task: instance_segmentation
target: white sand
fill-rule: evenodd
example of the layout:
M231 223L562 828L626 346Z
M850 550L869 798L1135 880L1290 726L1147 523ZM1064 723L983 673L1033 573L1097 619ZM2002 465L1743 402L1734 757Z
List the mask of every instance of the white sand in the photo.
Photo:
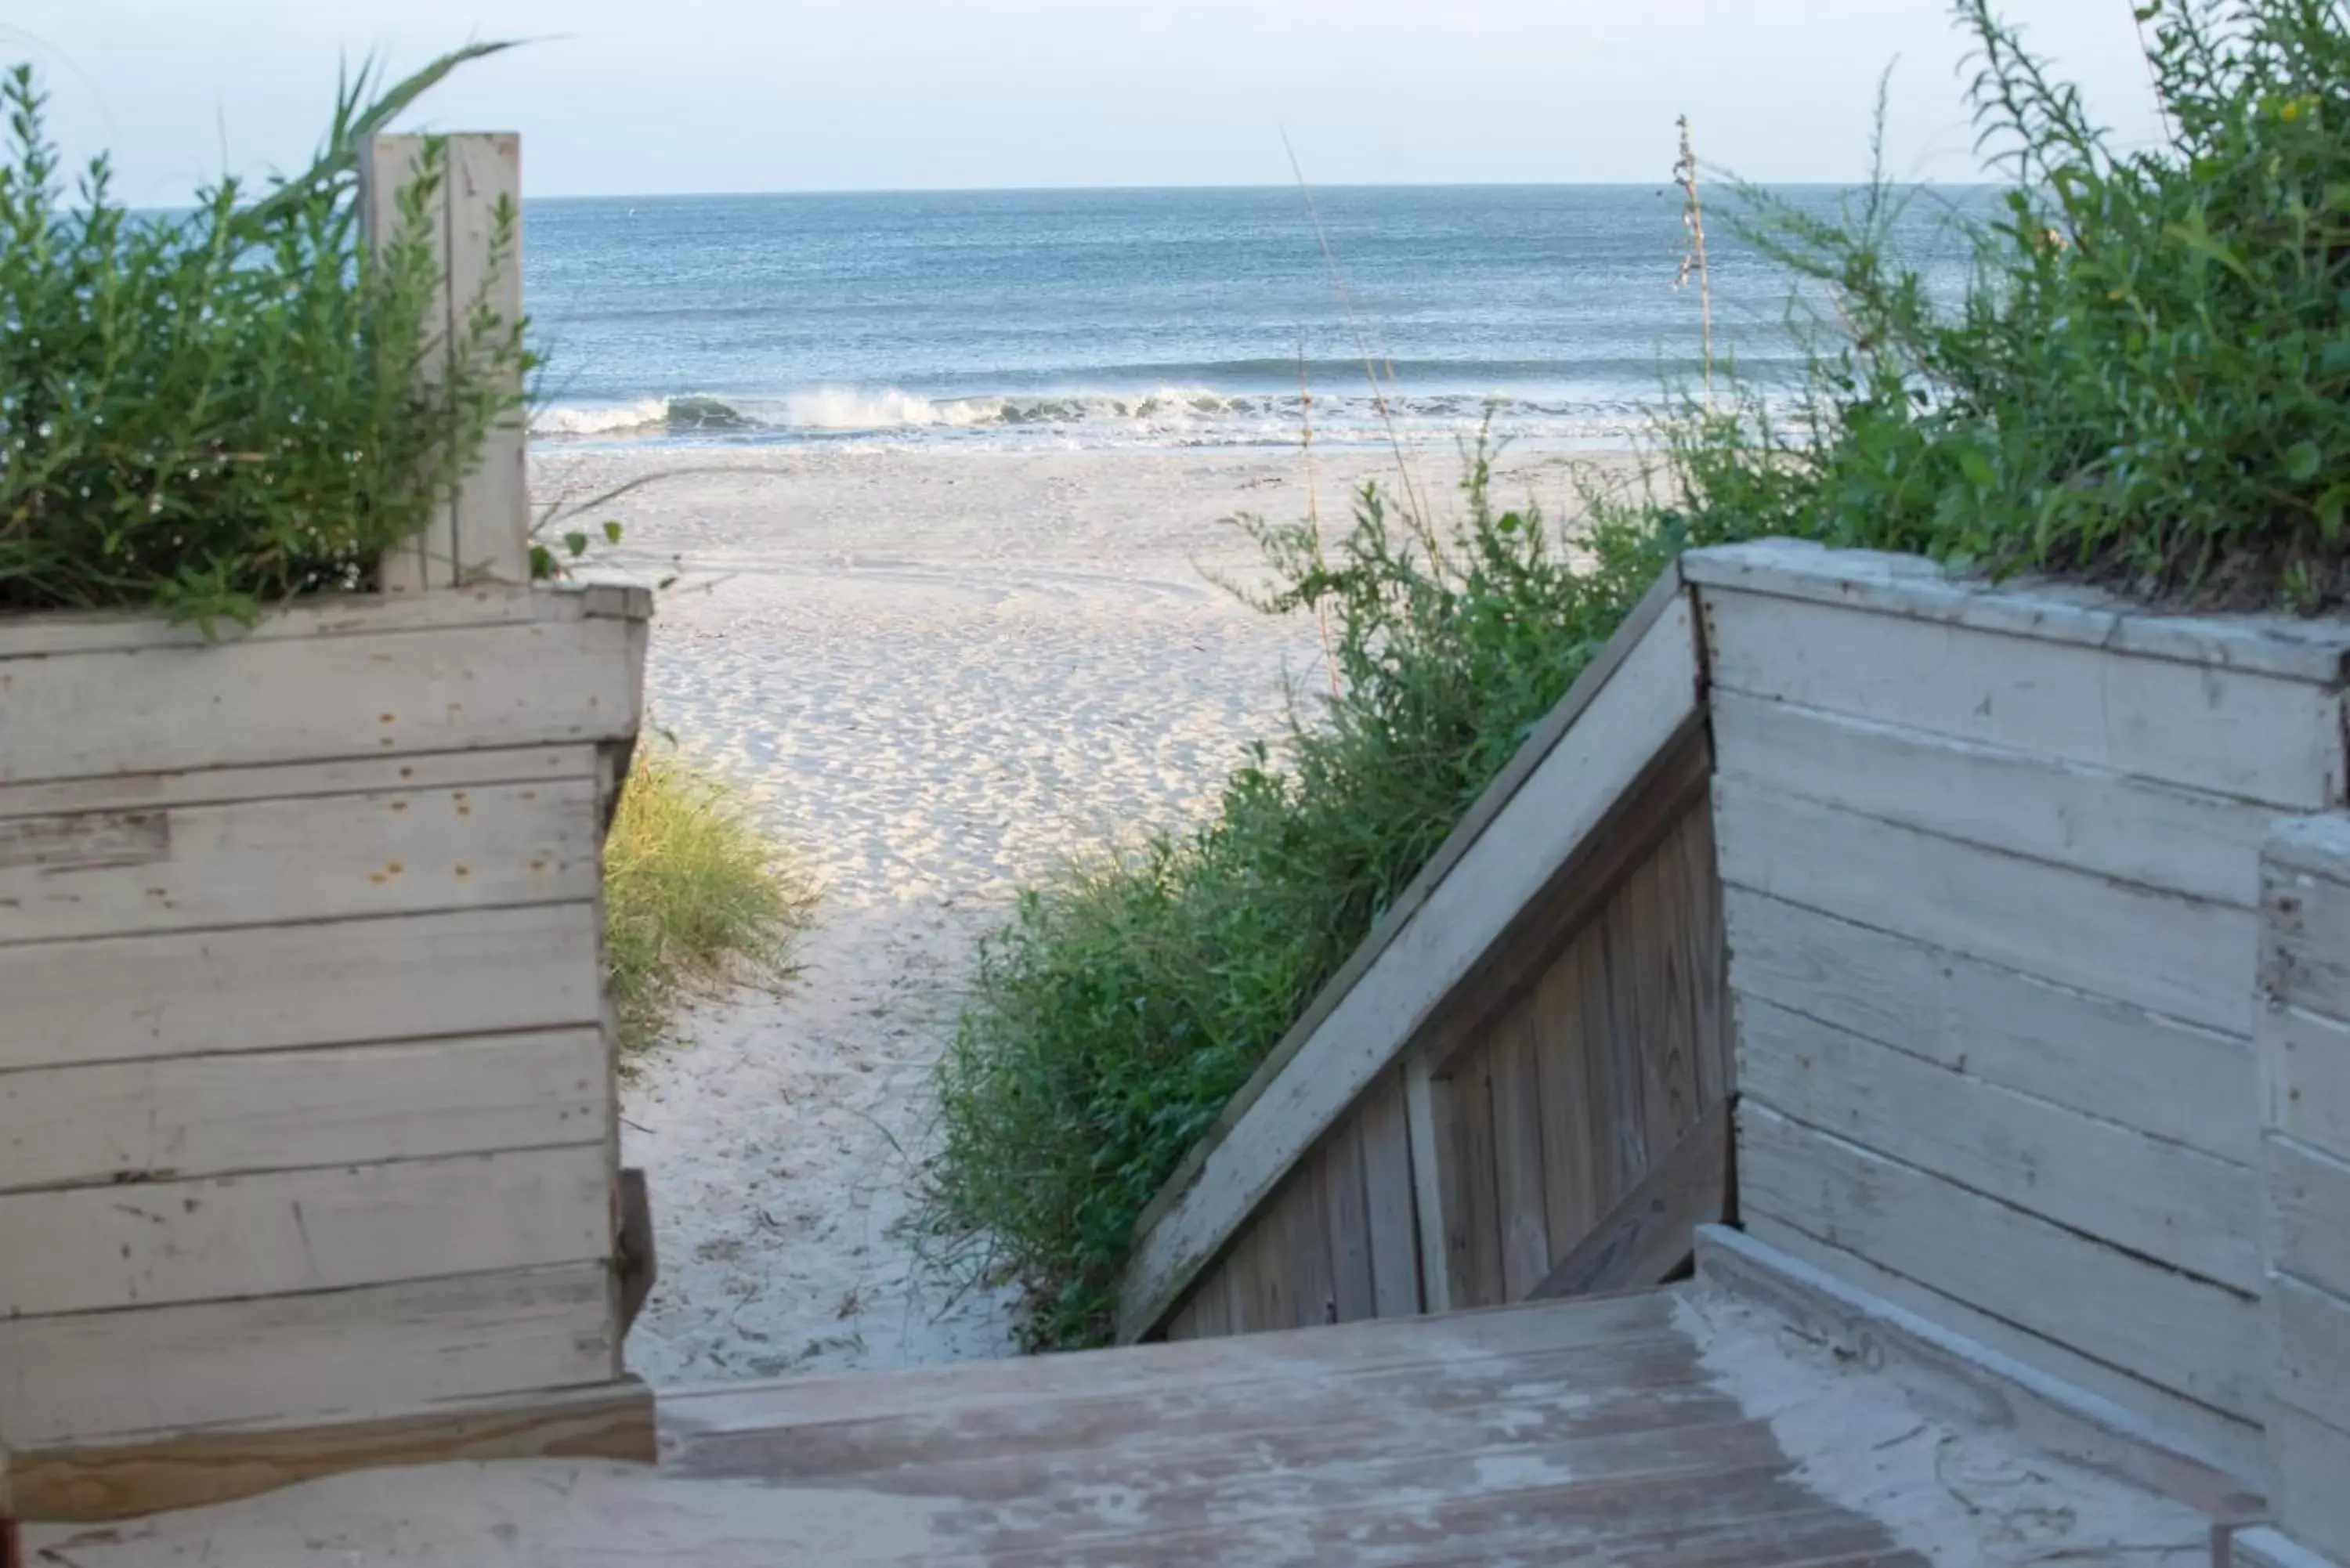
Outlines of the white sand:
M538 494L588 495L656 466L711 463L586 514L619 519L639 575L686 574L660 601L650 680L654 720L753 793L780 836L801 851L824 885L804 979L788 995L705 1009L687 1047L660 1053L624 1096L626 1159L649 1170L662 1278L627 1348L630 1366L660 1386L1009 1353L1006 1297L950 1300L899 1229L933 1118L928 1073L951 1028L975 938L1005 912L1015 887L1068 854L1204 812L1246 737L1274 732L1284 707L1284 672L1322 680L1311 620L1274 621L1241 607L1202 576L1252 566L1254 547L1222 520L1245 510L1284 521L1305 514L1305 471L1295 452L954 452L834 449L541 456ZM1347 485L1393 460L1364 452L1316 456L1325 518L1344 518ZM1510 465L1503 495L1565 500L1563 459L1531 456ZM1459 464L1449 452L1421 460L1419 476L1448 492Z

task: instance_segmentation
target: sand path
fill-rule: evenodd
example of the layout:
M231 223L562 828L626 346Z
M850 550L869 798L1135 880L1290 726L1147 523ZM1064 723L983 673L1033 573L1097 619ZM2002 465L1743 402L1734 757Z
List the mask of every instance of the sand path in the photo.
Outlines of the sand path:
M782 998L743 998L702 1010L683 1047L656 1053L624 1095L624 1157L650 1172L662 1279L629 1343L629 1366L660 1386L1008 1354L1012 1303L1002 1291L951 1297L901 1226L933 1118L928 1073L952 1025L975 939L1006 909L1016 886L1070 852L1203 812L1243 742L1278 724L1287 674L1320 678L1312 623L1259 617L1210 585L1202 571L1246 571L1253 548L1222 520L1239 510L1301 516L1306 490L1295 452L943 452L835 448L702 453L557 453L539 459L538 493L589 493L654 466L716 464L634 493L590 515L619 519L638 572L685 574L660 599L649 678L654 722L745 788L823 885L803 979ZM1382 459L1365 452L1318 462L1325 510ZM1517 488L1564 489L1555 468L1536 458Z

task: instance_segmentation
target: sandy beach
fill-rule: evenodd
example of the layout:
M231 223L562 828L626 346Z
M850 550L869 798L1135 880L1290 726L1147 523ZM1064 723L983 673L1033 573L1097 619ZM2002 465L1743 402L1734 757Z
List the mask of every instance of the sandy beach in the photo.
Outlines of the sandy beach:
M649 679L653 723L744 789L822 888L801 979L781 997L745 995L700 1009L676 1047L654 1052L624 1093L624 1158L650 1172L662 1278L627 1347L631 1369L663 1386L1009 1354L1012 1303L1003 1293L952 1295L902 1227L932 1124L928 1071L951 1030L975 939L1006 910L1017 886L1067 856L1201 815L1244 741L1278 726L1291 679L1322 679L1312 622L1261 617L1214 586L1210 575L1246 574L1256 558L1232 515L1304 516L1306 471L1295 450L962 452L834 445L698 451L539 449L533 482L539 500L587 497L657 471L671 475L584 515L622 523L621 566L642 580L680 579L660 594ZM1314 476L1325 519L1343 517L1349 486L1395 467L1392 455L1360 449L1316 455ZM1505 464L1503 494L1565 501L1565 459L1532 454ZM1416 457L1415 476L1441 489L1458 470L1450 452Z

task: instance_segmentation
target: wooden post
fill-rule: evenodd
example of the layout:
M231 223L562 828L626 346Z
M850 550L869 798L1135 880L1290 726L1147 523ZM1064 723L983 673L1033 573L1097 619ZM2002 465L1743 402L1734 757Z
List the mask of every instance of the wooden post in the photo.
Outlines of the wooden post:
M429 149L442 150L442 180L434 199L433 243L443 266L438 305L425 328L436 341L435 355L453 354L466 322L484 302L506 322L522 318L519 139L509 132L435 137L380 135L367 148L361 161L361 220L370 240L392 233L400 221L401 192L422 176ZM525 417L518 408L490 431L475 468L436 507L427 526L413 541L386 554L379 573L383 591L399 595L483 582L523 584L531 580ZM511 244L503 256L495 252L502 219L511 222Z

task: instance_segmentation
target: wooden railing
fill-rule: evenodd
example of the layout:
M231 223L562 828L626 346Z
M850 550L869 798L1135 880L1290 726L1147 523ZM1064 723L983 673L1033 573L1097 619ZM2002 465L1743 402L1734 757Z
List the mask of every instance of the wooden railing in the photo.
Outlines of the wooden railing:
M1271 1057L1145 1215L1121 1301L1121 1337L1208 1335L1398 1315L1656 1282L1686 1262L1694 1228L1727 1213L1731 1071L1721 917L1706 793L1711 760L1694 609L1676 571L1657 587Z

